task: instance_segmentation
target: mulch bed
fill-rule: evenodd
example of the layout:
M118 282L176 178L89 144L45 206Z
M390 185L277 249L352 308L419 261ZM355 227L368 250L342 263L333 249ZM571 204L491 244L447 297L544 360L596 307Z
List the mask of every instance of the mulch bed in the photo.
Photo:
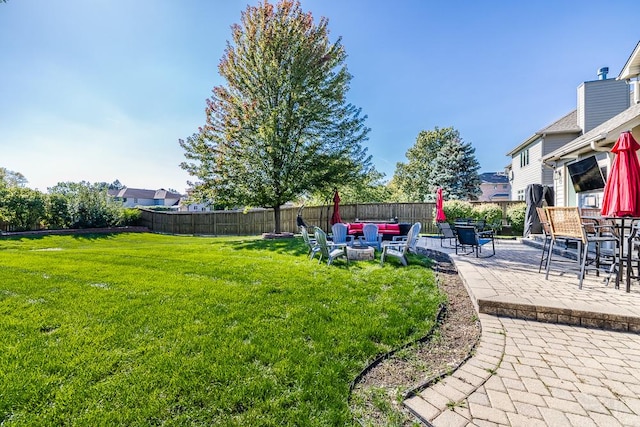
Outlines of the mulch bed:
M350 398L351 408L356 418L362 425L373 426L386 426L390 425L407 426L415 425L415 418L402 405L402 400L411 392L418 392L433 380L449 373L467 359L479 340L481 331L477 314L464 285L451 261L447 255L439 252L428 251L425 255L434 260L434 268L437 272L438 287L449 296L445 317L430 340L416 344L391 356L367 372L355 386Z
M127 232L149 232L148 227L128 226L125 227L92 228L82 229L71 229L49 230L26 231L20 232L1 232L0 236L4 237L23 236L61 235L95 234L105 234Z
M294 237L294 233L287 232L284 232L280 233L263 233L262 236L263 239L281 239L285 238L289 239Z

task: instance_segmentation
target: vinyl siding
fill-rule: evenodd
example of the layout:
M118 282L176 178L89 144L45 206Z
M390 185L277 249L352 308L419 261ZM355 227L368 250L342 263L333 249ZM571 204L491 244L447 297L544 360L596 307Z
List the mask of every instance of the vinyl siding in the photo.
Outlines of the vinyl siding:
M558 149L580 136L580 133L577 132L575 133L549 134L545 136L544 141L544 151L542 155L545 156Z
M557 134L547 135L544 140L544 156L562 147L579 136L579 133L567 133L565 134ZM553 188L557 194L557 190L554 186L559 183L554 180L554 170L545 167L542 171L542 184Z
M512 200L517 200L519 191L526 190L526 187L530 184L542 184L542 167L541 163L542 151L542 138L539 138L526 147L522 151L529 149L529 164L522 167L520 165L520 152L519 152L512 157L512 161L513 181L511 187L511 196Z
M585 133L603 123L626 109L630 106L629 88L626 82L613 79L586 82L579 86L578 91L578 125L582 128Z

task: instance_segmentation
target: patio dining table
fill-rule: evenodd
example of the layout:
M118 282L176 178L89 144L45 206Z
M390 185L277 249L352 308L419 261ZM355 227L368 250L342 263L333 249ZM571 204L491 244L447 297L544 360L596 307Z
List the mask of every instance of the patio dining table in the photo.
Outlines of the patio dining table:
M618 235L618 269L615 284L617 290L620 286L620 281L624 273L625 287L626 292L630 292L631 282L632 277L630 264L631 264L632 245L631 240L634 237L630 234L635 224L640 222L640 217L634 217L629 216L625 217L583 217L586 219L592 219L596 221L601 225L603 220L609 222L615 229Z

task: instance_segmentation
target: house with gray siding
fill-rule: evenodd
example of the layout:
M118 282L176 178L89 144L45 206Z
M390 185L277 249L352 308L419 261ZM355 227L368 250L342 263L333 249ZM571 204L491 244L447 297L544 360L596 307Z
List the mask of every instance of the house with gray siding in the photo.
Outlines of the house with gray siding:
M574 110L550 125L538 131L507 154L512 160L508 174L511 185L511 200L525 200L525 190L529 184L553 185L553 170L545 167L541 161L543 157L580 135L581 131L577 123L577 110Z
M627 84L623 81L607 78L608 68L601 68L598 74L599 80L584 82L577 88L577 108L548 126L535 133L508 153L512 160L507 170L511 184L511 200L524 200L526 187L530 184L538 184L555 187L558 176L555 169L542 160L548 155L561 149L572 141L620 113L629 107L629 90Z
M628 106L620 112L593 126L597 122L617 109L612 108L605 114L598 119L591 122L591 118L586 118L584 123L589 123L590 128L575 140L542 157L542 161L545 166L553 171L554 183L555 204L559 206L601 207L603 193L603 189L599 189L576 193L568 168L571 164L594 156L605 179L610 169L614 156L610 151L622 132L630 131L636 140L640 142L640 41L632 53L616 80L617 85L610 87L626 100ZM585 92L585 97L591 97L599 100L599 105L608 105L606 96L601 93L592 93L590 87Z

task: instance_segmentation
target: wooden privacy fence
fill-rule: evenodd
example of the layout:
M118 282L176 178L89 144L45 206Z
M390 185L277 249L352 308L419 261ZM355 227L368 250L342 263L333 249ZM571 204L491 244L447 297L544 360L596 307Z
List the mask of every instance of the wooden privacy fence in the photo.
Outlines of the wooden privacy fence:
M186 212L166 212L141 209L141 225L155 232L173 234L216 235L255 235L271 232L275 229L273 209L257 209L246 212L240 211ZM434 221L435 203L376 203L374 204L350 204L340 205L339 210L343 222L371 221L388 221L396 218L399 223L413 223L418 221L422 223L422 233L437 233ZM308 226L317 226L325 230L330 229L330 219L333 212L333 205L305 207L302 212L302 218ZM296 218L299 207L282 207L281 212L281 232L298 232ZM522 202L493 202L503 209L503 218L506 218L506 209L512 204Z

